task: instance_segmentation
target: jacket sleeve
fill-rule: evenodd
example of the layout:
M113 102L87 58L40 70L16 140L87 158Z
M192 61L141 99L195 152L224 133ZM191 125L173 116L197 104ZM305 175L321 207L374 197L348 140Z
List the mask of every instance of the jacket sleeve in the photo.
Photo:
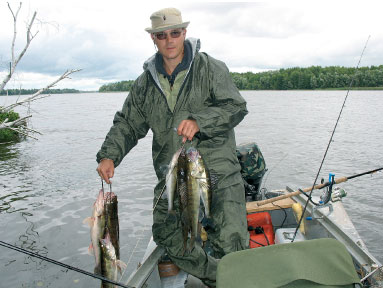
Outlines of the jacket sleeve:
M213 59L208 56L208 71L210 96L213 104L195 113L191 113L191 118L196 120L200 130L201 138L206 139L211 138L224 133L232 129L241 122L247 113L246 102L241 95L233 82L227 66L223 62Z
M146 121L144 113L140 108L142 103L143 95L140 95L134 85L125 101L121 111L118 111L115 115L112 126L105 139L100 150L97 154L97 162L104 158L112 159L116 168L120 164L125 155L136 145L139 139L143 138L148 133L149 127Z

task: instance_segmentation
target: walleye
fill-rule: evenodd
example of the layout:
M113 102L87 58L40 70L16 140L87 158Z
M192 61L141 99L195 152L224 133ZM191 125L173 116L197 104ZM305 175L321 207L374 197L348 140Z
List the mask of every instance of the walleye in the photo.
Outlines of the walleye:
M118 273L122 274L122 270L126 269L126 264L118 259L114 245L112 243L109 231L106 228L105 238L98 241L100 241L103 257L102 266L103 276L104 276L111 280L118 281ZM102 282L102 288L111 288L116 286L106 282Z
M211 188L209 175L206 168L201 156L196 148L191 147L186 151L187 167L187 215L188 217L191 237L190 238L189 250L191 250L194 245L196 237L197 237L199 228L199 215L201 197L205 208L205 214L206 218L210 218L210 213L212 197L212 193Z
M120 259L119 238L119 230L118 209L118 205L117 196L112 192L106 192L104 198L105 216L105 220L106 224L105 224L109 232L110 238L116 252L117 259Z
M197 188L200 196L201 196L205 211L205 216L210 219L211 213L212 191L211 187L210 176L201 156L198 151L198 150L193 147L190 147L187 152L187 157L189 161L189 174L191 179L196 182L196 190Z
M89 253L94 255L96 264L93 273L105 276L113 280L117 280L117 270L124 267L123 262L120 261L119 248L119 233L118 210L118 205L117 196L112 192L105 192L101 189L93 206L93 211L92 216L84 220L84 223L88 223L91 228L91 244L89 247ZM107 283L102 283L102 287L114 287L112 286L107 286Z
M181 214L182 232L183 236L184 248L184 252L186 251L188 235L190 228L190 223L188 209L188 197L187 174L187 160L184 148L180 154L178 159L177 172L177 192Z
M100 190L97 198L93 206L93 210L92 217L88 217L83 222L89 224L91 231L91 243L88 250L90 254L94 255L96 264L94 270L94 274L101 274L101 260L102 256L101 253L100 239L102 239L104 235L105 225L105 217L104 198L104 194L103 190Z
M177 150L174 154L172 158L168 169L169 169L166 175L165 181L167 198L168 198L168 212L172 214L175 214L174 208L173 206L177 180L177 167L179 156L183 148L182 146L181 148Z
M201 156L196 148L191 147L185 152L183 146L175 152L172 158L168 172L166 176L166 189L168 197L168 213L175 214L174 207L174 201L176 192L179 199L179 203L181 218L183 239L184 241L184 251L186 251L189 231L190 233L189 252L193 249L198 233L200 225L199 220L201 198L204 206L206 224L211 216L212 188L208 171Z

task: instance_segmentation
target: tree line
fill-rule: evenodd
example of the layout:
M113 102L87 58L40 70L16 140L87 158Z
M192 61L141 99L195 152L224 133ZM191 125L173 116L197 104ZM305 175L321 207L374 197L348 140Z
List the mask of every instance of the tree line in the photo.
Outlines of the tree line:
M134 82L134 80L128 80L126 81L122 81L114 83L111 83L103 85L99 88L99 92L111 92L126 91L130 91L131 88Z
M298 68L298 67L258 73L255 74L250 72L244 73L231 73L235 85L241 90L278 90L301 89L318 89L341 88L348 88L354 77L352 87L359 87L363 88L374 87L383 87L383 65L377 66L354 68L350 68L335 66L326 67L314 66L306 68Z
M230 72L233 81L239 90L281 90L304 89L342 89L349 88L351 82L354 77L352 87L369 88L374 87L379 87L383 88L383 65L367 67L353 68L335 66L325 67L317 66L313 66L306 68L301 68L297 67L257 73L248 72L244 73ZM129 91L135 81L129 80L115 83L106 84L99 88L99 92L106 92Z
M30 95L34 94L40 90L41 89L5 89L1 91L0 90L0 95ZM75 89L63 88L65 89L49 89L42 92L41 94L56 94L75 93L80 93L80 91Z

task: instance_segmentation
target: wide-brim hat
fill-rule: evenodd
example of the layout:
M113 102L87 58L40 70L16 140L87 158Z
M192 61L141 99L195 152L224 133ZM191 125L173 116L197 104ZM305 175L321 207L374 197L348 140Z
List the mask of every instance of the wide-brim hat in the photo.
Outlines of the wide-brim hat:
M171 29L186 28L189 24L191 22L183 22L182 19L181 13L178 9L174 8L166 8L160 10L153 13L150 18L152 23L152 27L149 27L144 30L148 32L149 33L155 33L160 32Z

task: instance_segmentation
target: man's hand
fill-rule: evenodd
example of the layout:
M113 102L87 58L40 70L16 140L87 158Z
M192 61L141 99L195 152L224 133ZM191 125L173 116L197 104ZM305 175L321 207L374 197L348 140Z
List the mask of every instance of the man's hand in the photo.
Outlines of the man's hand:
M102 159L98 166L96 170L100 176L106 183L111 184L110 180L108 180L114 176L114 164L113 160L109 159Z
M177 134L180 136L183 136L183 138L182 142L185 143L187 139L188 140L191 141L196 133L199 132L199 128L196 121L194 120L183 120L179 125L177 130Z

